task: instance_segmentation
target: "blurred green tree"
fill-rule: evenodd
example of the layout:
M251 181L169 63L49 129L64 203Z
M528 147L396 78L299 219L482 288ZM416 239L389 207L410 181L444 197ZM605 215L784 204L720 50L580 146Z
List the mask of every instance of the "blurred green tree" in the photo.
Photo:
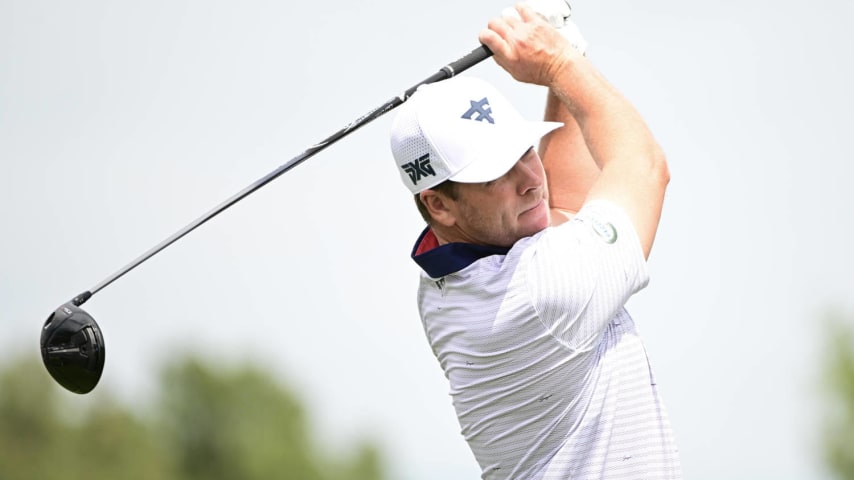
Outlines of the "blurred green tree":
M361 442L352 452L327 454L312 440L304 409L296 397L261 370L249 366L233 370L212 367L197 359L188 359L168 366L162 377L160 400L147 418L140 418L100 391L97 397L79 397L57 388L37 361L20 361L0 369L0 480L52 480L85 479L232 480L277 479L324 480L383 480L381 452L370 442Z
M47 475L50 469L43 460L51 455L58 455L62 453L61 445L68 436L68 431L57 416L55 402L49 383L45 381L43 373L37 370L40 366L34 363L18 363L0 374L0 477L6 480L41 478L48 479L57 478ZM65 458L56 458L59 462Z
M178 463L187 480L264 480L272 478L302 480L374 480L382 478L381 461L375 448L365 443L355 458L342 464L342 460L324 458L311 438L304 409L293 394L275 383L264 373L250 366L235 370L212 369L198 360L190 360L166 370L163 383L163 417L168 438L174 442L173 448L179 455Z
M824 434L824 448L826 464L839 479L854 479L854 328L839 315L830 315L825 353L825 373L824 382L829 393L830 404L826 411Z
M82 402L61 402L60 392L37 361L20 360L0 372L0 477L4 480L56 480L74 478L139 480L155 478L168 480L176 478L170 472L168 452L160 448L154 430L104 396L99 397L99 405L86 408Z

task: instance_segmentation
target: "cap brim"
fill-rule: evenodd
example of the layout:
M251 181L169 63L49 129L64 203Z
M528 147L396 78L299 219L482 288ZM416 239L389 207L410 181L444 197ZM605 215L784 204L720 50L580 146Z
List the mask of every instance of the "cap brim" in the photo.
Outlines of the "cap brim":
M468 165L448 179L462 183L480 183L492 181L506 174L522 157L529 149L537 144L541 138L550 132L564 125L560 122L529 122L525 121L499 131L494 128L466 132L476 138L471 138L471 144L478 145L477 151L468 152L472 157Z

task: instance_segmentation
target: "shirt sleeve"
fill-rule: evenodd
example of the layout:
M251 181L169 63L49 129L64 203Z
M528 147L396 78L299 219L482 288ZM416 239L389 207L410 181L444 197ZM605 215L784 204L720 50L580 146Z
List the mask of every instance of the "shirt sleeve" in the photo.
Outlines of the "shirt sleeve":
M571 221L545 231L535 239L526 278L533 305L545 327L555 338L573 350L589 350L597 346L599 338L613 317L620 311L631 296L645 287L649 282L648 272L639 239L631 221L619 206L606 200L596 200L587 203Z

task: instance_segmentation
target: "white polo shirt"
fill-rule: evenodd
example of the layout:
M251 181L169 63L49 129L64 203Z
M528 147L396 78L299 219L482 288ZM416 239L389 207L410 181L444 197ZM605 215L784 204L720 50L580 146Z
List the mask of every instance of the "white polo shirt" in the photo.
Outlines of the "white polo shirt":
M509 249L462 244L437 245L428 228L418 240L412 255L423 269L417 301L427 339L450 384L450 392L463 434L482 469L482 479L681 479L678 449L640 337L624 305L631 295L648 285L648 275L639 240L627 216L617 205L601 200L586 204L573 220L521 240Z

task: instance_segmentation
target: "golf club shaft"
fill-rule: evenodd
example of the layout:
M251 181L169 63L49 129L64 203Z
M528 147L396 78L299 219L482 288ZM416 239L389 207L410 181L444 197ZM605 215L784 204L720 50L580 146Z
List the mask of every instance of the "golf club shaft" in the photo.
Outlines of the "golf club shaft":
M447 65L434 74L408 89L402 94L391 99L382 105L352 122L320 142L310 147L298 155L220 204L140 256L121 269L92 288L75 297L71 302L79 307L95 294L167 247L228 208L278 177L354 131L401 105L416 91L419 86L444 80L454 76L490 57L492 53L486 46L481 45L463 57Z

